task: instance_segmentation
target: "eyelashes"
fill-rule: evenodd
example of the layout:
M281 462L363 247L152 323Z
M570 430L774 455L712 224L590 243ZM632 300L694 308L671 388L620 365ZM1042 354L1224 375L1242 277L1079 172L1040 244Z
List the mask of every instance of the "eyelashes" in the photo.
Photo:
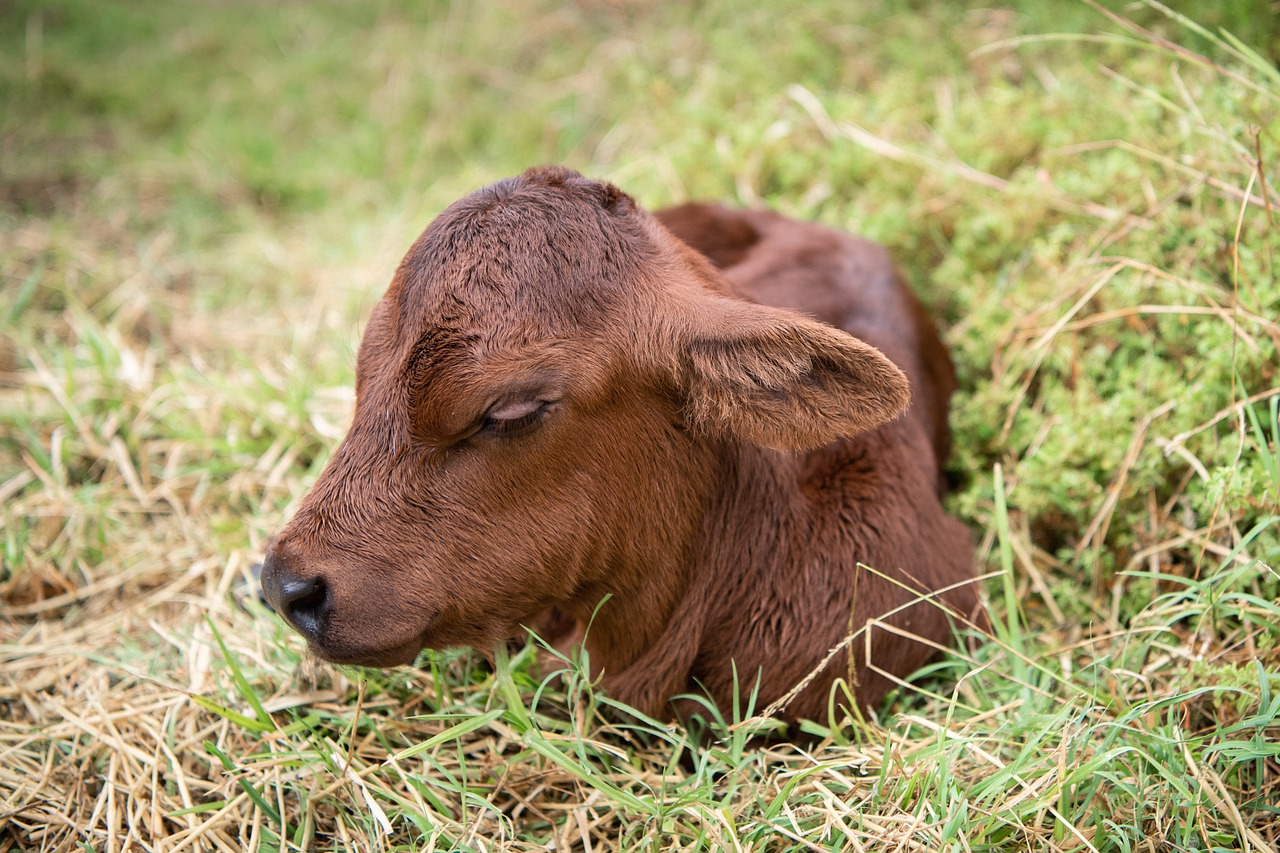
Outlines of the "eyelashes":
M420 441L435 452L445 454L452 449L474 444L497 446L508 440L514 440L537 431L547 419L557 414L563 402L559 397L544 399L539 396L508 396L490 404L488 408L472 418L466 426L460 428L444 426L433 420L430 412L417 415L417 436Z
M497 438L514 438L531 432L546 416L550 403L543 401L531 401L534 407L530 409L528 403L515 406L499 406L484 416L476 433Z

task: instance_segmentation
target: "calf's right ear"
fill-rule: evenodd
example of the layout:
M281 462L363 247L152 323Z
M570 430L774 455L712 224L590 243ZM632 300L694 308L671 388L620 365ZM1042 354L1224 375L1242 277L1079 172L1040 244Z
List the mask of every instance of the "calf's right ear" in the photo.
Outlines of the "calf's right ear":
M842 331L791 312L708 294L698 299L674 330L677 379L688 423L694 430L783 450L808 450L879 426L906 411L911 393L905 375L877 349Z

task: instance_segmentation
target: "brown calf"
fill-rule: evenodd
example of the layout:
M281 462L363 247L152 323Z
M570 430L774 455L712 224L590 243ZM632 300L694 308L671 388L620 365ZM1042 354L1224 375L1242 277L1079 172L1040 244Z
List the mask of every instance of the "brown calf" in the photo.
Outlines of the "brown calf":
M372 315L358 355L355 416L349 433L293 518L269 547L262 578L266 599L329 661L378 666L410 663L423 647L473 646L486 651L533 625L566 650L584 637L592 668L610 694L651 715L672 716L672 696L706 692L722 709L732 707L735 680L767 704L809 675L852 630L865 630L786 706L784 718L824 718L833 682L853 669L857 701L874 707L893 681L926 663L951 638L952 622L978 612L968 533L939 504L953 370L936 331L880 246L768 213L689 204L650 216L614 187L550 166L494 184L452 205L417 239Z

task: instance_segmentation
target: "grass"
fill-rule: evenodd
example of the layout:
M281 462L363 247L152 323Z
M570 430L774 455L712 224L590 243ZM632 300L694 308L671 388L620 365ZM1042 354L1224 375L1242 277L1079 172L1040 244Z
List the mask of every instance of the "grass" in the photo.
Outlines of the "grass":
M1274 850L1280 843L1280 358L1280 195L1273 186L1280 130L1280 29L1271 2L1184 6L1020 0L1008 4L635 2L171 4L16 1L0 18L0 851L123 850ZM483 183L547 160L617 181L650 208L695 196L764 205L860 232L888 244L944 323L964 384L955 402L954 510L974 531L997 625L993 639L935 665L875 715L791 744L756 745L750 708L727 709L708 737L621 715L573 669L559 687L534 678L528 649L490 666L469 651L427 655L417 669L338 672L303 657L301 641L242 594L250 567L345 430L359 327L405 248L442 206Z

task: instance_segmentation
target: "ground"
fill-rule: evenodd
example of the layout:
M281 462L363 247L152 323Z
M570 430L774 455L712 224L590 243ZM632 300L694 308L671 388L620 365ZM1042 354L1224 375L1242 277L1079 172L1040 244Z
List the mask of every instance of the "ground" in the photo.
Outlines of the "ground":
M1280 425L1277 145L1280 141L1280 32L1273 4L1018 2L1006 4L784 0L768 3L519 0L509 4L9 1L0 14L0 850L160 850L1273 850L1280 842ZM390 672L336 671L305 658L301 641L243 593L253 564L340 439L350 413L353 360L362 324L406 247L445 204L482 184L541 162L560 162L617 183L649 207L694 198L764 205L885 242L942 323L959 368L950 509L974 531L996 627L896 693L876 714L790 744L754 745L751 709L728 709L709 735L600 713L610 702L577 676L547 687L533 677L528 649L496 663L459 651Z

